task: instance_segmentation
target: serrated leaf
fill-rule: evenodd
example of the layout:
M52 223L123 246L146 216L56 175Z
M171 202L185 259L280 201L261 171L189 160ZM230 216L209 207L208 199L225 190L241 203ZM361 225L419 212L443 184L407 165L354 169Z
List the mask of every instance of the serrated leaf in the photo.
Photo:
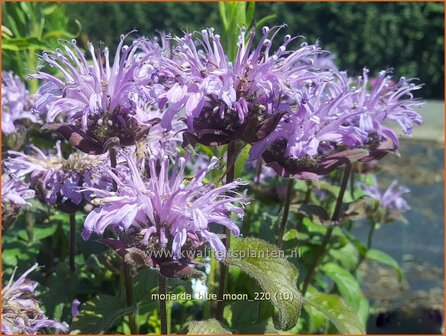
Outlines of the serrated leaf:
M288 330L295 326L299 317L302 304L302 297L297 288L298 271L292 264L285 259L281 257L282 253L277 247L259 239L253 238L235 238L231 243L231 248L225 262L229 265L238 267L250 276L258 281L261 287L271 300L277 311L274 316L275 328L283 330Z
M366 259L369 260L378 262L387 265L391 267L396 271L398 275L399 281L401 281L403 277L403 272L397 261L394 258L382 251L374 249L369 249L366 253Z
M224 328L223 327L216 319L209 319L211 320L201 321L194 321L188 322L186 326L188 330L187 334L198 335L221 334L231 334L233 333L229 331Z
M85 304L81 305L79 314L73 320L71 327L71 334L101 334L105 333L119 322L122 317L134 311L136 307L127 307L125 299L108 295L100 295L86 302Z
M324 315L337 329L341 334L366 334L362 324L359 320L356 314L352 311L341 297L337 295L318 293L308 291L304 299L304 304L310 305Z

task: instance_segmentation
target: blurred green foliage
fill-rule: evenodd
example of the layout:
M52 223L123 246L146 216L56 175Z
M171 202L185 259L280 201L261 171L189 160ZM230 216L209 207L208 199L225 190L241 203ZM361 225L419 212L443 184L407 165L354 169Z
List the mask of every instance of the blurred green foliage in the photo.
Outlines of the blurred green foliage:
M43 51L58 48L58 39L69 39L77 37L80 28L78 20L70 20L66 15L65 8L63 5L55 3L41 3L21 2L19 3L5 3L2 7L2 53L3 69L13 70L18 75L25 79L27 74L35 72L38 61L36 55ZM37 90L38 81L28 81L32 92Z
M372 76L382 69L394 68L396 76L416 77L426 84L420 93L423 98L443 99L444 85L443 75L444 71L443 55L444 45L444 4L440 3L288 3L279 2L270 3L256 3L254 21L258 22L261 18L273 14L277 16L267 24L288 23L287 34L303 34L310 43L319 40L322 46L337 55L337 64L343 69L347 69L352 75L361 74L363 66L370 68ZM67 3L67 13L70 18L80 20L83 28L83 40L102 41L112 46L119 41L119 35L137 28L142 34L153 35L155 31L164 31L178 34L182 31L193 31L212 26L220 32L224 31L220 24L218 3L89 3L81 4Z

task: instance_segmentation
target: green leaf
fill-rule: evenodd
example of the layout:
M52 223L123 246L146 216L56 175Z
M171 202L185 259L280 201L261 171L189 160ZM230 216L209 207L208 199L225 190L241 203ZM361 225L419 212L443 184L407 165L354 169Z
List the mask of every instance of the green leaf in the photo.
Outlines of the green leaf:
M272 14L267 16L266 16L261 19L257 22L255 26L257 27L255 28L259 28L261 27L269 21L276 18L277 16L278 15Z
M26 50L31 48L40 49L44 49L48 47L46 43L39 39L34 37L30 37L26 38L12 38L4 39L2 42L2 48L6 50L18 51L22 50Z
M122 317L134 311L136 307L127 307L124 299L108 295L100 295L82 305L79 315L74 318L71 327L71 334L101 334L105 333L119 322Z
M230 243L232 245L225 262L229 265L238 267L250 276L258 281L260 285L277 310L274 316L274 323L277 329L288 330L295 326L299 317L302 304L302 297L296 286L298 275L297 269L283 257L283 252L276 247L262 240L254 238L236 238Z
M374 249L369 249L366 253L366 259L369 260L378 262L387 265L391 267L395 270L398 275L399 281L401 281L403 277L403 272L397 261L394 258L382 251Z
M133 282L134 294L134 298L135 302L143 302L145 303L152 302L151 294L154 289L158 287L158 271L151 269L145 269L139 273L134 277Z
M7 27L3 25L1 27L2 36L3 38L7 38L13 36L13 34L11 30Z
M219 2L218 4L219 8L220 18L222 21L224 29L227 30L228 28L228 23L226 15L226 3L224 2Z
M59 39L70 39L77 38L75 37L79 34L73 34L67 31L63 30L54 30L56 31L51 31L43 35L42 39L46 40Z
M240 301L234 301L225 306L224 314L224 318L229 324L231 330L236 330L238 334L278 334L277 330L273 325L272 317L274 309L273 305L268 301L261 300L255 301L246 301L242 300Z
M208 319L210 320L202 321L194 321L188 322L186 326L188 330L187 334L199 335L218 334L232 334L231 332L223 328L221 324L215 319Z
M249 153L250 147L251 146L247 145L243 147L238 155L235 165L235 176L239 177L243 176L246 171L246 163L249 157Z
M304 304L310 305L324 315L337 329L341 334L365 334L365 329L355 313L350 309L342 298L337 295L320 293L308 291L304 299Z
M53 235L56 231L57 227L56 225L47 225L43 227L34 227L33 233L34 237L34 241L38 241Z
M248 30L250 28L254 17L255 7L255 3L253 0L251 3L250 1L247 8L246 19L246 24Z
M343 267L348 270L354 270L358 262L358 258L359 254L358 251L354 245L349 241L346 245L341 247L337 249L330 249L329 254L338 261L341 265Z
M353 275L338 265L334 263L328 263L322 266L322 271L335 282L337 288L340 294L345 300L350 308L357 313L358 317L362 323L365 329L368 315L368 302L362 292L358 282L353 276Z

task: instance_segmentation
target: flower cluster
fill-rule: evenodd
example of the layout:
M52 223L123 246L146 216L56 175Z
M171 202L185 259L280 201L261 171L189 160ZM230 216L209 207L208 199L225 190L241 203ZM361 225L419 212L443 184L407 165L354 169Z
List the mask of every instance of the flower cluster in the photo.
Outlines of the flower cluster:
M25 85L19 77L10 72L2 71L2 132L5 134L10 134L16 132L19 128L23 127L25 121L32 123L40 123L39 116L33 110L33 98L26 89Z
M122 35L112 64L110 64L109 49L105 48L102 56L100 51L96 51L91 43L88 50L93 61L91 65L77 46L75 41L62 43L63 51L58 49L53 54L42 54L42 60L51 66L59 70L64 77L64 81L46 72L41 71L30 77L45 81L39 91L39 97L36 103L36 108L40 110L47 109L46 121L51 124L46 127L57 131L75 146L85 152L91 154L103 154L107 149L107 140L117 137L121 145L126 146L133 144L145 135L156 121L151 119L149 113L146 114L146 107L152 103L151 93L156 89L156 85L148 86L153 80L156 71L150 63L150 59L144 62L135 56L142 41L136 41L130 46L124 46L126 36ZM150 58L151 54L146 57Z
M14 335L15 334L23 334L34 335L44 331L45 328L53 328L62 333L67 333L68 331L66 324L53 320L48 319L39 306L39 301L37 300L35 291L38 283L26 277L39 266L36 264L14 281L15 270L6 286L2 287L2 334Z
M250 143L261 140L273 130L283 114L289 113L300 100L302 87L328 80L327 73L316 71L312 65L314 56L322 52L318 46L302 43L297 50L286 50L295 38L287 35L279 48L273 52L271 49L274 38L282 27L275 27L271 29L264 27L259 43L254 45L255 30L251 31L247 40L245 30L242 29L239 39L236 59L232 62L227 58L220 41L220 36L214 33L213 29L203 30L198 39L192 34L186 34L183 38L176 37L177 46L172 52L176 60L170 68L174 83L166 92L165 99L168 106L163 116L162 125L169 129L173 118L185 109L185 120L187 127L186 142L199 142L206 145L221 145L240 139ZM198 49L196 45L201 45L204 49Z
M93 156L81 153L71 153L67 159L63 158L59 141L56 147L56 153L52 153L46 154L35 146L29 146L33 153L29 155L21 152L9 151L9 158L6 159L4 164L9 174L17 178L25 178L29 183L31 189L35 190L38 198L47 204L55 206L64 211L70 213L80 209L89 201L91 192L85 190L85 188L94 186L106 189L111 187L111 180L103 176L100 172L100 166L103 165L108 157L104 156Z
M3 174L2 177L2 227L5 228L13 223L21 208L27 205L32 205L26 200L34 198L35 192L29 188L28 184L19 179L12 179L9 175Z
M282 176L296 175L302 178L317 179L317 176L326 174L343 164L359 160L368 161L380 158L388 152L397 150L399 146L398 138L395 132L383 124L387 122L397 122L403 129L406 134L411 134L413 125L422 123L420 115L413 109L422 103L414 99L411 92L421 87L403 78L396 84L391 85L391 80L386 72L381 72L369 91L368 87L367 70L365 69L362 77L358 77L356 83L352 83L345 73L335 71L336 80L309 87L304 93L296 111L285 115L271 134L253 145L250 156L254 160L261 156Z
M210 163L191 178L184 176L187 159L183 157L178 158L173 171L170 173L170 159L166 156L150 156L149 161L149 177L144 177L141 173L132 157L124 153L130 169L130 176L120 176L109 172L119 186L117 192L109 192L102 190L92 189L96 194L95 204L99 206L89 214L85 221L83 235L84 239L89 239L93 233L101 235L109 227L120 234L120 238L127 248L137 249L146 256L146 263L153 267L159 267L165 275L172 276L177 271L172 267L180 267L184 276L184 263L191 263L190 259L182 255L183 249L194 250L203 248L205 243L209 243L219 257L223 259L226 249L219 236L211 231L210 224L214 223L229 228L234 235L239 236L239 229L231 217L231 213L236 214L239 218L243 216L244 199L234 191L243 183L238 180L219 187L204 182L207 173L218 166L218 158L212 158ZM156 251L172 251L164 254Z

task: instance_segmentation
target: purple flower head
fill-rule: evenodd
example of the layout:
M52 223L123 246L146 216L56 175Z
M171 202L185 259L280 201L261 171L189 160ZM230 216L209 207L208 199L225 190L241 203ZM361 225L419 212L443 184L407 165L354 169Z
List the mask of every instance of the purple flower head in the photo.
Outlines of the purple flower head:
M262 155L265 162L275 169L282 176L294 175L304 179L317 179L317 176L327 174L339 166L364 156L369 152L354 150L362 145L367 138L367 133L358 127L351 125L350 120L356 114L339 107L354 92L351 90L340 91L336 82L328 82L318 85L313 85L303 92L302 98L299 107L295 112L284 116L273 132L264 139L253 145L250 154L251 159L257 159Z
M3 228L5 228L12 224L16 218L21 208L27 205L29 206L31 205L27 200L35 197L35 192L29 188L28 184L22 181L17 179L13 179L9 176L3 173L2 178L2 222Z
M152 127L149 134L143 139L135 143L135 148L127 148L136 153L136 161L143 171L149 166L149 156L158 156L164 153L174 160L178 153L178 151L181 147L182 139L183 141L182 132L184 129L184 124L179 120L174 120L172 124L172 128L169 130L164 129L159 123ZM150 115L152 119L161 118L163 113L164 112L152 105L151 109L146 111ZM125 157L121 159L125 161Z
M404 211L410 209L410 207L407 203L402 197L405 194L410 192L410 190L403 186L398 186L398 183L395 179L386 190L382 194L380 190L376 179L374 179L373 184L369 185L362 183L360 185L361 187L367 195L379 201L380 201L381 206L388 210L392 210L395 209L400 211Z
M124 176L117 176L109 172L118 184L117 192L96 191L98 197L93 201L99 206L86 217L82 237L89 240L93 232L101 236L107 228L111 228L120 235L120 242L109 243L117 250L133 251L138 250L143 256L149 266L158 268L167 276L176 276L171 267L177 266L183 269L185 265L192 262L189 257L184 255L184 251L202 249L207 242L217 252L217 256L222 258L226 250L219 236L211 231L210 224L212 223L224 226L230 229L234 235L239 236L239 229L231 217L232 212L239 217L243 216L244 198L234 191L243 183L239 180L219 187L204 182L206 174L218 165L218 159L213 158L208 166L189 178L184 175L187 159L182 157L178 158L172 171L170 171L170 159L164 155L150 157L149 178L143 177L133 158L125 153L131 174Z
M367 132L367 140L366 144L370 151L370 155L362 160L368 161L380 158L390 151L396 151L399 147L398 135L386 125L396 122L406 135L411 135L413 126L422 124L422 118L414 109L422 106L423 102L413 97L413 91L420 89L422 85L417 85L402 77L396 84L392 79L388 71L381 71L373 81L373 85L369 85L368 74L369 70L365 68L363 71L363 76L357 78L356 82L348 79L345 73L340 73L340 81L345 87L352 86L357 89L354 94L350 96L346 103L345 108L354 109L362 113L357 114L351 123L356 126Z
M247 40L246 32L243 28L239 37L237 56L233 63L228 59L220 42L220 36L214 33L213 29L203 30L197 39L193 34L186 34L181 38L175 38L177 45L173 52L179 62L172 62L171 73L176 82L166 93L167 109L161 122L164 127L169 128L172 120L179 112L185 110L185 120L188 130L185 134L185 142L199 142L205 145L220 145L239 139L252 143L264 138L273 130L283 114L289 113L300 98L300 87L326 80L327 74L312 70L313 56L321 52L319 46L302 43L297 50L288 50L290 43L297 38L286 35L281 46L275 51L271 50L272 42L276 37L281 27L265 28L258 44L254 44L255 30L251 31Z
M395 179L386 190L382 193L379 187L376 179L373 179L373 184L369 185L364 183L359 183L359 186L362 188L366 195L378 201L382 210L382 214L373 210L373 216L377 217L378 221L389 222L396 219L402 219L401 213L411 208L410 207L407 202L403 199L403 195L408 193L411 191L409 189L403 186L398 186L398 183Z
M21 152L9 151L8 153L10 157L6 160L5 165L9 173L18 178L24 178L29 181L30 187L36 191L38 196L41 201L50 205L55 206L68 213L82 209L85 203L89 201L91 192L85 190L85 188L95 186L100 186L104 188L111 188L111 181L101 175L99 167L106 162L108 156L93 156L81 153L72 153L67 159L63 158L60 147L60 141L56 145L57 152L47 154L34 146L30 146L33 153L29 155Z
M13 133L24 126L23 122L26 120L32 123L39 123L40 121L37 114L32 111L33 100L26 88L24 84L19 77L10 72L2 71L2 132L5 134Z
M403 80L392 87L386 84L390 79L382 75L369 92L367 85L367 71L357 81L357 86L353 86L346 74L332 70L337 75L333 81L310 86L303 92L301 102L295 112L285 115L271 134L264 139L254 144L251 150L251 159L256 159L262 155L265 161L281 175L285 176L294 175L304 179L317 179L317 175L325 175L340 166L360 160L367 161L380 158L388 152L398 150L398 138L394 132L383 124L389 121L397 121L409 132L413 124L421 124L421 117L413 110L413 106L419 106L420 102L412 98L411 91L420 88Z
M67 324L48 319L40 307L35 292L38 283L26 277L39 266L36 264L27 271L14 282L15 270L7 285L2 288L2 334L28 334L32 335L42 333L46 327L55 329L60 333L68 333Z
M82 51L78 48L75 41L61 43L62 50L58 49L50 54L44 53L41 57L43 61L60 72L64 76L62 80L46 72L40 71L31 77L45 81L39 91L39 97L36 103L38 109L47 108L47 129L56 130L76 147L89 154L100 154L105 153L108 139L118 137L121 145L126 146L133 144L147 133L155 120L149 120L142 113L138 113L137 109L149 104L152 98L148 97L149 89L144 87L153 84L153 76L154 69L149 58L144 63L137 55L142 40L135 41L130 47L123 44L126 36L122 35L111 65L108 47L103 50L103 55L90 44L88 48L92 62L88 62ZM156 52L149 55L156 58ZM54 123L59 121L63 123Z

